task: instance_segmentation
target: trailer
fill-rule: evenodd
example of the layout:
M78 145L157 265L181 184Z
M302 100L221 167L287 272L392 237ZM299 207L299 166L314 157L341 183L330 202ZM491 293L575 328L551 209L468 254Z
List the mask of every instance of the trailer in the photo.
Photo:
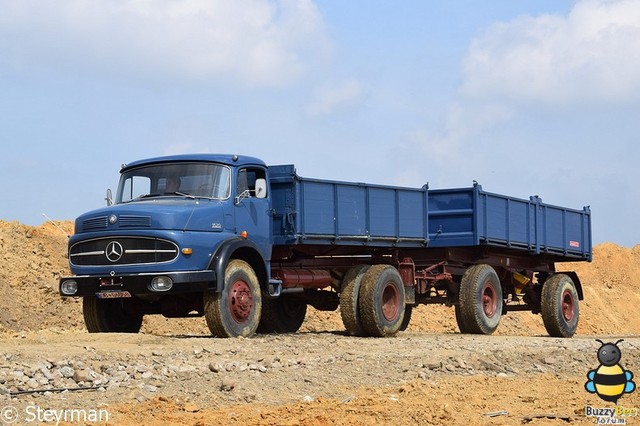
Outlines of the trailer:
M120 331L137 333L144 315L159 314L169 317L204 316L213 335L221 337L249 336L255 333L284 333L297 331L303 323L308 305L320 310L339 310L347 333L359 336L391 336L407 327L416 305L437 303L453 306L461 333L491 334L508 311L528 311L540 315L550 336L571 337L577 329L583 289L576 272L555 273L556 262L591 261L591 215L589 207L578 210L545 204L538 196L522 199L486 192L477 182L468 188L445 189L413 188L304 178L298 175L293 165L268 166L253 157L222 155L182 155L138 161L123 167L115 204L78 217L75 234L69 242L69 258L73 276L60 279L60 294L65 297L82 297L85 323L90 332ZM170 180L178 176L179 189L168 191Z

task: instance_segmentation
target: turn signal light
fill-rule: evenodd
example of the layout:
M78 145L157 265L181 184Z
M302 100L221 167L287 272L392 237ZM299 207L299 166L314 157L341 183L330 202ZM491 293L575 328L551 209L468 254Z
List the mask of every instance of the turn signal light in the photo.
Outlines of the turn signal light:
M192 248L183 248L181 251L182 254L185 255L191 255L193 252Z
M247 231L242 231L240 234L241 237L245 239L249 238L248 237L248 235Z

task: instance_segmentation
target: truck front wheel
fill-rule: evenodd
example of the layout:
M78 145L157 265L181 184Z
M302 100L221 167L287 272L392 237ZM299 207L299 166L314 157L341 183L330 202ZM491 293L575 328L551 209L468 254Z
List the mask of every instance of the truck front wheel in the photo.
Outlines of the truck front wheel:
M225 268L224 285L222 292L207 291L204 295L204 309L206 322L212 334L216 337L249 337L255 333L259 323L262 305L261 293L258 280L253 270L249 264L239 259L232 259Z
M405 295L404 286L400 274L392 265L374 265L368 269L362 279L358 303L360 316L364 330L370 335L380 337L393 336L399 331L404 319L405 307Z
M458 311L456 316L461 332L477 334L492 334L497 327L501 318L503 306L503 296L500 281L494 269L488 265L481 264L472 266L465 271L460 286Z
M89 333L102 333L106 332L119 333L138 333L141 327L143 315L135 312L132 308L132 303L131 299L99 299L94 296L88 296L83 298L83 314L85 325Z
M579 315L579 298L574 284L570 277L564 274L555 274L545 281L542 288L541 303L541 311L544 324L549 335L553 337L572 337L576 330L578 325Z

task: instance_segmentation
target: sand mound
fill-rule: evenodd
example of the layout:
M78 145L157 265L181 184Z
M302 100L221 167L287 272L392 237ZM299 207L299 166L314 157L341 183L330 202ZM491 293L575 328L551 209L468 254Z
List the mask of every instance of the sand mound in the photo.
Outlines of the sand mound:
M50 222L34 228L15 222L0 222L0 332L32 331L44 329L84 329L80 300L60 298L57 291L57 278L69 273L66 255L67 236ZM559 270L575 270L581 278L586 299L581 303L581 322L577 333L594 335L605 334L625 335L640 334L640 319L636 314L640 299L640 244L631 249L621 247L611 243L605 243L594 248L594 261L590 263L569 263L557 265ZM409 331L457 332L453 310L442 306L421 306L414 311ZM203 319L170 320L156 316L145 319L143 330L148 333L171 334L209 334ZM504 316L497 333L508 335L546 335L541 318L525 312L515 312ZM301 331L343 330L339 312L319 312L311 309ZM68 221L55 223L70 235L73 231L73 222Z

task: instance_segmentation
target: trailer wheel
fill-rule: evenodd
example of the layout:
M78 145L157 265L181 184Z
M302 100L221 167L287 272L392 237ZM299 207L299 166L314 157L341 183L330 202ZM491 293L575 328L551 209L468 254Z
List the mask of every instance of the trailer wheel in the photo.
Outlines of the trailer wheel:
M126 306L132 303L130 299L99 299L94 296L83 297L83 315L86 328L89 333L102 333L106 332L117 333L138 333L141 327L143 315L135 313Z
M541 299L541 311L544 324L549 335L553 337L569 337L573 336L577 328L579 319L579 299L577 291L573 282L570 277L564 274L555 274L548 279L543 283Z
M462 332L477 334L492 334L498 326L502 314L503 304L503 296L500 281L494 269L490 265L481 265L470 266L464 274L460 284L459 303L459 309L460 319L458 324Z
M248 337L254 334L258 326L260 318L262 305L262 297L257 277L250 265L240 259L232 259L225 268L224 285L222 292L206 291L204 295L204 309L206 322L213 336L218 337Z
M370 267L370 265L357 265L348 270L343 279L339 298L341 315L343 323L348 334L356 336L364 336L366 333L362 325L358 305L358 301L362 278Z
M298 300L285 295L275 298L264 298L262 305L262 313L259 324L258 331L262 333L294 333L299 330L304 321L307 310L307 305L304 301Z
M404 317L399 330L404 331L408 328L411 318L414 307L411 305L405 305Z
M460 333L464 334L469 333L469 330L467 326L464 321L461 310L459 305L455 305L454 309L455 311L455 316L458 328L460 332Z
M404 286L400 274L392 265L374 265L368 269L363 277L359 295L358 306L363 327L366 333L372 336L382 337L395 335L399 330L404 318L405 306L405 295Z

